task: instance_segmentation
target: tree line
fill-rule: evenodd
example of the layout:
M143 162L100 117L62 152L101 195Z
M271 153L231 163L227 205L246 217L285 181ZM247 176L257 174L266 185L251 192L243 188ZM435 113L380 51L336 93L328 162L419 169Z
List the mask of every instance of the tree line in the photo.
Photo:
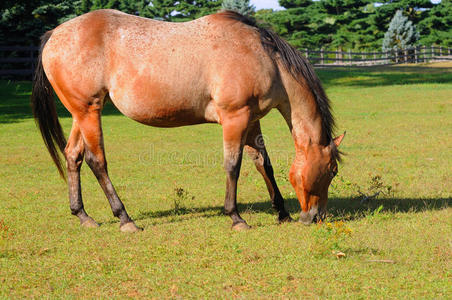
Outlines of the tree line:
M35 45L39 43L39 38L43 33L76 16L96 9L107 8L117 9L127 13L160 20L176 22L189 21L225 8L232 8L256 18L261 25L271 28L297 48L321 48L365 50L382 48L383 39L391 21L398 11L413 25L417 39L416 43L423 45L437 45L452 47L452 0L443 0L438 3L433 3L429 0L381 0L377 1L367 0L279 0L279 4L286 10L275 11L270 9L257 10L246 0L194 0L184 1L162 0L2 0L0 4L0 45Z

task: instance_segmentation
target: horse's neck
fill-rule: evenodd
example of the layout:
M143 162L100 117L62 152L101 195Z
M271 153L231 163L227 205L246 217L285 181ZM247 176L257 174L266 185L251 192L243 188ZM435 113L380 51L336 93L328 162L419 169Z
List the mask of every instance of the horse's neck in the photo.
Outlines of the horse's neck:
M322 131L322 122L314 96L311 90L297 83L295 85L293 82L289 85L290 89L286 88L287 96L280 107L280 111L285 119L291 131L294 140L297 153L302 152L302 150L306 148L309 143L320 144L325 144L325 137Z

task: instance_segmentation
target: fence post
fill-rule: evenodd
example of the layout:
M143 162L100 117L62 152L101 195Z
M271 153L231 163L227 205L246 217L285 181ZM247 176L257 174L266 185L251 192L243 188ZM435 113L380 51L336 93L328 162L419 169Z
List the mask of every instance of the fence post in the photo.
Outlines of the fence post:
M418 50L417 52L418 47L416 46L414 49L414 61L416 65L418 62L418 52L417 54Z
M423 54L422 52L423 58L423 62L426 63L427 62L426 53L426 49L427 49L425 45L422 47Z
M407 48L404 50L404 62L407 63L409 62L408 52L409 52Z
M320 50L321 61L321 65L324 65L324 53L323 46Z
M305 51L306 54L306 58L310 57L309 56L309 50L307 47Z
M348 51L349 63L351 67L352 64L352 60L351 49L349 49Z
M439 53L441 57L442 55L442 46L439 47Z
M431 49L431 58L433 61L434 53L434 47L432 44Z

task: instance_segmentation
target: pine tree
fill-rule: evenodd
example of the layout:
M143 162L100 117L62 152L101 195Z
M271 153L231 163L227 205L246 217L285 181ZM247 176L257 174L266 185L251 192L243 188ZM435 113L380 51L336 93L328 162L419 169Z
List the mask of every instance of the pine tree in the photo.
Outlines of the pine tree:
M35 45L39 44L39 38L44 32L53 28L70 18L75 16L74 1L70 0L49 0L19 1L7 0L0 3L0 44L5 45Z
M369 0L321 0L319 4L318 14L313 15L313 24L317 24L317 31L324 35L322 46L328 45L340 49L344 47L348 48L357 49L367 48L369 43L369 26L367 21L369 13L368 12Z
M320 34L316 34L313 28L312 16L317 14L318 8L318 1L306 0L279 0L280 5L286 8L285 10L275 11L269 9L265 10L260 10L256 12L255 16L259 21L260 23L272 28L275 32L285 38L289 43L298 48L315 47L320 44L320 41L324 36Z
M126 13L132 14L136 14L139 12L141 5L145 5L143 1L131 0L80 0L82 1L77 1L76 13L79 15L95 10L100 9L116 9Z
M250 4L250 0L223 0L222 7L223 9L236 11L242 14L243 15L250 15L254 13L255 11L255 6Z
M387 51L394 50L403 49L414 46L420 37L418 32L417 32L416 28L408 18L403 15L401 10L396 12L396 13L390 23L388 30L385 34L382 47L383 51Z
M452 47L452 0L443 0L438 4L433 7L429 12L428 16L419 23L419 29L421 33L421 37L420 42L423 45L440 45L450 47Z
M186 1L164 0L141 0L141 4L139 10L139 15L145 17L168 21L176 22L193 20L202 16L216 12L221 7L221 0L190 0Z
M374 8L375 12L370 15L368 21L372 29L371 35L373 39L372 45L375 49L381 47L383 39L388 27L388 25L398 10L402 10L403 14L408 17L408 20L412 21L414 25L418 26L418 23L429 15L431 8L438 5L429 0L378 0L380 5ZM451 0L443 0L441 2L446 2Z

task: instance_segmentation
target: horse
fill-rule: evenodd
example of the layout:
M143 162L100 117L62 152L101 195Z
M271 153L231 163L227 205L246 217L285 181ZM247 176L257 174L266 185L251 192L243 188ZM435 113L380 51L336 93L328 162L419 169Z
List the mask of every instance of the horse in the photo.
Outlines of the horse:
M334 121L329 100L312 66L297 50L272 31L259 26L255 20L232 11L223 11L188 22L178 23L164 22L131 15L114 10L97 10L74 18L45 33L41 38L40 52L33 82L31 101L34 116L46 146L61 176L66 179L60 151L65 158L71 213L79 218L81 226L96 228L99 224L86 213L82 199L80 179L80 169L84 159L96 177L108 200L114 216L120 219L120 231L135 232L140 230L129 216L108 175L101 124L101 111L107 101L111 101L122 114L143 124L160 127L174 127L205 123L219 123L222 127L226 186L224 211L232 220L232 229L242 230L251 228L240 215L237 206L237 183L244 151L251 157L259 173L263 176L274 208L278 214L279 222L293 221L284 206L284 200L277 186L269 157L261 136L260 120L274 107L282 114L292 134L296 152L289 174L289 178L301 206L300 221L306 225L325 219L329 184L337 173L340 156L339 146L345 133L333 139ZM74 119L67 142L57 116L54 92Z

